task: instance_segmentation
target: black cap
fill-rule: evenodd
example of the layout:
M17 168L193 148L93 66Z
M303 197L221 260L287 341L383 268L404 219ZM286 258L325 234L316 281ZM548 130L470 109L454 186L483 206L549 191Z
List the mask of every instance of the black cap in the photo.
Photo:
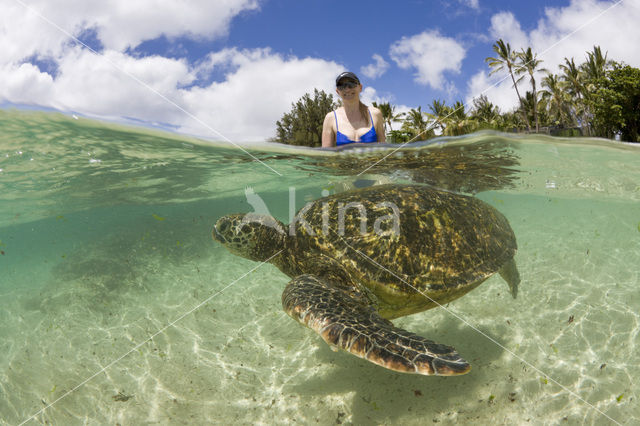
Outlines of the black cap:
M340 82L341 80L345 79L352 80L359 84L360 84L360 81L356 75L352 72L347 71L340 74L336 79L336 87Z

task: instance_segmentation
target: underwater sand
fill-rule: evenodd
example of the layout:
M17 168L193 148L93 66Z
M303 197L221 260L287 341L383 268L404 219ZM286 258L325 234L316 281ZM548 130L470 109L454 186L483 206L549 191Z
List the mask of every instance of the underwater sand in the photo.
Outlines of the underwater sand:
M280 295L288 280L277 268L236 257L210 238L212 225L221 214L252 211L243 191L251 186L278 218L288 222L289 188L295 188L297 208L353 179L370 159L385 151L348 150L339 154L264 145L250 152L283 175L279 176L237 148L204 143L190 138L43 113L0 111L0 251L0 394L1 424L294 424L640 424L640 355L638 351L640 318L640 147L588 139L565 139L485 133L410 147L394 154L395 161L368 171L366 178L445 185L449 189L472 192L507 216L520 245L516 259L522 278L518 297L513 300L499 275L446 307L435 309L396 320L394 324L454 348L473 366L469 374L456 377L428 377L393 373L345 353L332 351L316 334L289 318L281 309Z

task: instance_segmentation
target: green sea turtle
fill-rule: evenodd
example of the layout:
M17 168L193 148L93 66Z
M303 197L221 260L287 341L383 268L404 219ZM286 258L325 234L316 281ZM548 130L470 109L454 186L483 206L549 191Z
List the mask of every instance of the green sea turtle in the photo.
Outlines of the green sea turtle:
M256 261L268 261L292 278L282 294L283 309L296 320L314 330L333 348L342 349L371 362L395 371L428 375L454 375L467 373L471 366L451 347L439 344L394 326L389 320L445 304L467 293L497 272L508 282L512 296L516 296L520 278L513 258L517 248L513 232L506 218L491 206L476 198L438 190L427 186L390 184L365 188L328 196L307 204L287 227L272 217L253 213L226 215L215 223L213 238L235 254Z

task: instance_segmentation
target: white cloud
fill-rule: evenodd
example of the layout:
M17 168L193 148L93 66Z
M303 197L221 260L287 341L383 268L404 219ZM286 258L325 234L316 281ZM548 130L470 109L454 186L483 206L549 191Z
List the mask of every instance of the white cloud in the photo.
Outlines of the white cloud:
M614 1L574 0L567 8L549 8L545 10L546 18L540 21L538 27L529 34L529 41L532 47L544 57L546 67L554 67L563 61L564 57L575 57L577 63L584 60L586 51L591 51L594 45L600 45L603 51L609 51L609 58L624 61L634 66L640 66L640 51L637 47L637 42L640 38L640 9L637 2L623 2L612 8ZM598 17L606 9L610 10Z
M19 64L21 65L7 64L0 66L0 81L3 81L0 85L0 100L8 100L17 104L40 104L40 99L50 98L50 90L53 82L53 78L49 74L43 73L35 66L29 63Z
M371 79L375 79L383 75L388 69L389 65L380 54L375 54L372 56L374 63L361 67L361 73L367 77Z
M472 104L472 100L484 94L496 105L499 106L502 112L508 111L517 106L518 102L517 96L512 84L512 80L506 75L497 75L489 76L487 72L481 71L474 75L469 81L467 85L467 95L465 102L470 110ZM520 89L521 96L525 94L524 84Z
M573 0L569 6L545 9L545 17L538 22L536 27L528 33L522 30L519 21L509 12L498 13L491 18L492 25L489 32L495 41L500 38L510 43L512 50L517 51L530 46L544 62L540 65L554 73L559 73L558 66L564 62L564 58L575 58L576 64L583 62L587 51L591 51L594 45L600 45L604 53L608 51L608 58L626 63L636 67L640 66L640 51L637 47L637 40L640 40L640 8L632 2L623 2L614 7L615 1ZM505 111L517 106L518 102L511 80L507 78L486 93L489 99ZM502 73L488 78L488 68L477 73L468 83L467 100L474 97L508 75ZM521 93L529 89L529 83L523 83ZM544 76L539 74L538 79Z
M128 47L134 47L144 40L149 40L164 35L170 38L182 35L187 35L196 38L211 38L226 35L232 18L243 11L257 9L259 0L229 0L219 1L197 0L164 0L160 7L157 0L110 0L96 1L74 0L35 0L27 2L30 9L13 0L0 0L0 8L3 20L0 29L0 50L3 62L18 61L36 54L58 57L68 46L69 40L67 33L76 36L89 29L95 31L99 40L106 49L123 51Z
M393 44L390 49L390 56L396 62L398 66L404 69L416 68L415 81L421 84L430 86L435 89L450 90L450 86L443 76L445 72L459 73L462 61L466 53L464 47L454 39L440 35L438 31L433 30L424 32L410 37L404 37Z
M492 16L491 21L490 34L493 40L503 39L513 47L518 49L528 44L528 38L526 34L521 28L520 24L511 12L502 12Z
M479 9L479 0L459 0L460 2L469 7L477 10Z
M334 78L343 70L343 66L334 62L310 58L284 57L264 49L239 51L235 49L227 49L214 55L218 57L226 57L227 63L238 67L222 82L215 82L204 88L196 87L183 91L182 96L186 109L195 112L196 116L215 129L234 141L254 141L263 140L275 136L275 122L281 118L284 112L288 112L294 102L306 93L311 93L315 87L335 95ZM198 134L208 133L202 126L184 117L180 122L182 131Z
M162 1L160 8L156 0L113 0L106 2L88 2L92 4L102 4L102 8L97 11L99 17L96 21L98 34L107 48L120 49L130 46L135 46L144 40L153 39L163 34L170 38L181 35L188 35L196 38L200 37L209 38L225 35L228 31L230 20L242 11L257 9L259 1L253 0L230 0L218 1L196 0L180 1L176 0Z
M101 58L83 49L77 49L69 52L59 62L59 75L54 79L50 102L51 106L65 110L74 110L95 115L136 117L154 121L168 121L175 118L176 108L154 92L159 93L179 104L177 87L194 81L194 75L185 60L173 59L156 56L137 58L115 51L105 51Z

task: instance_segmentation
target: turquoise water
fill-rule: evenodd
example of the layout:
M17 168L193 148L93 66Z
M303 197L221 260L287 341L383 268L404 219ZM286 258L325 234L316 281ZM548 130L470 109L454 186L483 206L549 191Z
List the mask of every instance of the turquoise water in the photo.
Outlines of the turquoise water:
M45 113L0 111L0 418L3 424L138 424L231 423L406 424L639 424L640 360L638 339L640 318L640 147L599 140L523 137L486 133L404 148L370 168L390 152L388 148L326 152L266 145L245 151L226 145L208 143L185 137ZM289 318L281 309L280 294L289 279L273 267L233 256L210 238L214 220L227 213L252 211L244 192L250 186L276 217L287 222L292 194L297 208L326 191L337 192L356 186L388 182L419 182L478 196L506 214L520 245L516 258L522 278L518 299L512 299L505 284L498 275L446 307L398 319L395 323L423 336L455 347L472 365L471 373L457 377L430 377L396 374L341 352L333 352L318 336Z

